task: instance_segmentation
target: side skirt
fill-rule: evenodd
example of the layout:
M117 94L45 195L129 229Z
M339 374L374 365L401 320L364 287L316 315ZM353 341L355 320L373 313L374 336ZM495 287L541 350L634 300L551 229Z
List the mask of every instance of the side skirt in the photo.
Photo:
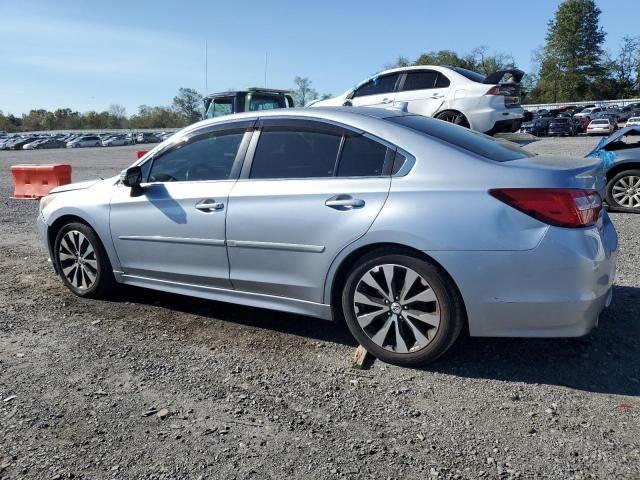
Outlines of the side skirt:
M330 305L270 295L182 283L164 280L160 280L125 274L114 270L114 275L117 281L124 284L163 291L206 299L286 312L314 317L329 321L333 320L332 310Z

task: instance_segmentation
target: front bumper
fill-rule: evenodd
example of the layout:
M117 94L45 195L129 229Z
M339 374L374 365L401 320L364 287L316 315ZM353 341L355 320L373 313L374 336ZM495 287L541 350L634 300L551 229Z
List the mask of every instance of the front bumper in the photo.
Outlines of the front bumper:
M43 217L42 214L39 214L36 223L36 227L41 238L44 243L46 250L47 248L48 259L57 273L56 263L52 260L54 259L49 238L49 230L48 226Z
M549 227L545 236L535 249L523 251L440 252L427 252L447 270L460 289L467 312L470 335L475 336L531 337L573 337L586 335L597 324L600 313L610 303L615 273L618 242L614 227L605 211L597 226L584 229L572 229Z

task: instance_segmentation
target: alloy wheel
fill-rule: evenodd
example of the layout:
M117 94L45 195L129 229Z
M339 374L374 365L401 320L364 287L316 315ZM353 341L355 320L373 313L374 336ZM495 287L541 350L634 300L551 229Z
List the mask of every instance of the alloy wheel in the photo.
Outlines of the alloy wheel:
M376 345L395 353L411 353L425 348L434 338L440 326L441 316L440 304L435 293L426 280L414 270L403 265L391 264L382 264L369 270L358 281L354 294L353 305L356 319L361 329Z
M92 287L96 281L98 274L98 262L94 247L85 235L79 231L75 230L69 230L62 238L59 244L58 257L62 273L69 283L77 290L86 290Z
M640 176L628 175L630 176L624 176L617 180L613 186L611 194L616 203L622 207L633 208L640 208Z

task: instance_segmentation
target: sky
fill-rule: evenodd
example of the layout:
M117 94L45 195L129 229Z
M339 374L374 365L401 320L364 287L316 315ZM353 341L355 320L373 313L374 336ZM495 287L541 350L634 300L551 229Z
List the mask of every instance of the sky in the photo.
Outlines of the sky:
M464 54L483 44L493 52L512 53L517 65L529 72L532 50L543 45L548 23L561 0L491 0L421 1L397 0L393 2L374 0L271 1L163 0L111 0L102 2L77 0L0 0L0 111L19 115L33 108L55 109L65 106L79 111L106 110L111 103L125 106L128 115L136 113L139 105L169 105L181 86L205 92L205 43L208 47L207 93L236 88L265 85L265 58L267 85L274 88L291 88L295 76L309 77L318 93L340 94L401 56L414 60L424 51L450 49ZM607 34L606 49L615 51L624 35L640 35L637 18L638 0L596 0L603 13L599 19Z

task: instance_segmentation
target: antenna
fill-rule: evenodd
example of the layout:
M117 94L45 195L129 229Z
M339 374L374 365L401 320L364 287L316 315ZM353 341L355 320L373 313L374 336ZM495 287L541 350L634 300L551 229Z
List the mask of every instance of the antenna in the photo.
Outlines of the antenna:
M204 95L205 97L208 93L208 42L209 41L205 40L205 89Z
M264 86L266 89L267 83L267 76L268 58L268 52L265 52L265 58L264 77Z

